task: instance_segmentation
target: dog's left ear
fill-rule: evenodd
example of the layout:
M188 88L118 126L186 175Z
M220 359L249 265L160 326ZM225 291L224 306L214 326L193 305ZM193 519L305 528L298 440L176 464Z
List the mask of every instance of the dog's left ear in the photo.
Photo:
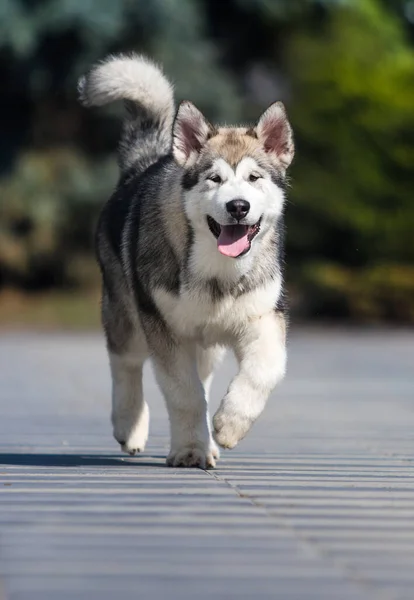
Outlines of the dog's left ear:
M173 154L176 161L180 166L188 168L195 163L202 148L206 142L213 133L214 129L201 112L190 101L183 101L180 105L176 116L173 128Z
M262 114L255 129L259 140L263 145L266 151L274 155L282 165L286 170L292 161L294 154L294 146L292 130L288 120L284 105L280 102L275 102Z

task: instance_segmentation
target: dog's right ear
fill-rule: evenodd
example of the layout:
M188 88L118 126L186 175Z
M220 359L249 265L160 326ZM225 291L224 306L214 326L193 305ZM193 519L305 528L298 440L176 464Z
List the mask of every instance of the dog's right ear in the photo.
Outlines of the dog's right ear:
M183 101L180 105L176 116L173 128L173 155L176 161L180 166L188 168L195 163L202 148L208 139L212 136L214 129L201 112L190 101Z

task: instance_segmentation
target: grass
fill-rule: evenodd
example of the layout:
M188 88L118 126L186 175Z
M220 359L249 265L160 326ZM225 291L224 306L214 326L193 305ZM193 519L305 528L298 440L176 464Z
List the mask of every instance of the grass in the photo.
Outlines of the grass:
M54 292L38 294L25 294L12 290L7 290L0 293L0 329L6 330L14 329L55 330L94 330L100 327L100 292L97 290L85 292Z

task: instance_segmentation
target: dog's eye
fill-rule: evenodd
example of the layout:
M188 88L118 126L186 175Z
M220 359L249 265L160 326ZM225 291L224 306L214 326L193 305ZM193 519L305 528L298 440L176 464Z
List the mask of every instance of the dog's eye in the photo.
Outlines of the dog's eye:
M208 179L213 182L218 184L222 183L222 180L220 176L216 174L212 174Z
M252 182L256 182L260 177L260 175L254 174L250 174L249 177L249 181Z

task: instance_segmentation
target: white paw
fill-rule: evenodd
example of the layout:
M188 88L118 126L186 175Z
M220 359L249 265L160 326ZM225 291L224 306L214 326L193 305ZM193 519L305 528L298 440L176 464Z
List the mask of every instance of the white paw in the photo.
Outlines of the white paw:
M149 411L147 403L145 404L141 415L138 422L135 421L131 423L131 420L127 418L113 418L113 423L114 427L113 432L114 437L121 446L121 450L131 455L144 451L148 437L149 423Z
M213 419L214 433L214 438L221 447L230 449L235 447L240 440L244 438L252 425L252 421L246 415L239 411L233 406L224 404L216 413Z
M122 451L132 456L136 454L144 451L148 436L148 434L144 434L141 432L135 432L123 443L119 442L121 446Z
M216 464L215 458L219 458L219 450L213 441L207 448L199 444L192 444L181 447L175 451L171 451L167 458L167 465L173 467L199 468L204 469L214 468Z

